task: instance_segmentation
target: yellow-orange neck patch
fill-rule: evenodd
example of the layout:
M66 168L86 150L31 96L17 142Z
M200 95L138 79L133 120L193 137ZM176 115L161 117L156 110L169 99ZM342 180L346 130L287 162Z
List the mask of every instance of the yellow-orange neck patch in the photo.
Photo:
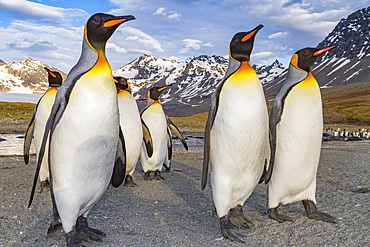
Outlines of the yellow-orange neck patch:
M230 76L229 80L236 81L240 81L244 80L249 77L257 77L256 73L252 67L251 67L247 61L243 61L245 62L242 62L240 67L235 73Z
M309 72L307 77L302 81L298 84L301 86L307 87L315 85L317 85L317 81L316 80L313 76L311 72Z
M111 68L107 60L103 51L99 51L98 54L98 60L94 66L87 74L95 74L100 73L104 71L110 71L111 74Z
M152 106L156 105L160 105L161 103L162 102L158 99L159 100L155 100L151 105Z
M55 93L59 90L55 87L51 87L47 92L49 95L49 93L52 94L50 93Z
M120 90L117 95L120 96L127 95L131 95L130 92L129 92L126 90Z

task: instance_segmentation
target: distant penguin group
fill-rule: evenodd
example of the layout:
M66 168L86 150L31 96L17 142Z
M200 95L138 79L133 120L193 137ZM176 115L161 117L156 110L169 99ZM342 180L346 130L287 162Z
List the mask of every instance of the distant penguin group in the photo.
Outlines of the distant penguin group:
M188 151L188 146L181 132L163 110L160 98L161 93L172 85L154 86L148 92L147 105L140 112L136 100L132 97L128 80L121 76L114 76L105 55L106 42L122 23L135 19L133 15L117 16L99 13L90 17L85 25L80 58L63 83L60 73L44 68L48 71L49 88L37 104L25 135L24 148L24 160L28 165L30 148L33 136L37 152L37 164L29 203L30 207L39 179L40 189L50 187L53 210L53 216L48 232L49 236L64 229L67 246L81 246L82 241L101 241L106 234L100 230L89 227L87 217L94 204L100 199L110 184L115 188L123 184L136 187L133 176L138 159L142 165L145 180L163 180L162 169L170 170L172 155L172 135L176 135ZM264 26L259 25L250 31L235 33L229 45L229 65L225 76L212 96L205 132L201 189L205 189L209 175L214 209L219 221L222 236L232 241L243 242L242 234L234 228L251 230L255 226L243 211L243 206L258 184L264 182L268 185L268 216L278 222L293 221L287 216L277 211L279 206L299 201L303 203L308 218L327 222L336 223L336 218L316 209L316 178L320 155L323 124L322 104L319 86L309 69L318 57L335 47L315 48L305 48L296 52L291 59L287 76L282 84L269 117L264 92L256 73L249 63L256 35Z

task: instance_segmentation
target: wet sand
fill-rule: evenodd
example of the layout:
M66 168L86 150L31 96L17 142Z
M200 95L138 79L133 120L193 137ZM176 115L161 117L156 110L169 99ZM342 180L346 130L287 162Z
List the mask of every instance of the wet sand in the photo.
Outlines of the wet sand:
M184 149L174 148L172 167L181 170L163 174L165 181L145 181L139 164L134 175L136 183L140 186L135 188L122 186L118 188L109 188L101 199L93 208L88 218L90 226L103 230L107 235L102 243L96 242L86 243L87 246L288 246L365 246L370 240L369 194L366 189L370 188L369 179L370 141L358 141L356 142L328 142L323 145L317 180L317 203L319 210L330 214L338 218L338 224L319 222L308 219L301 203L282 206L280 210L292 218L293 222L279 223L268 218L266 211L266 185L259 185L244 205L244 211L257 227L254 231L240 231L246 234L245 244L232 243L221 237L218 220L212 216L212 200L211 190L208 186L204 191L200 191L202 157L202 148L191 148L187 153ZM49 193L36 193L33 204L30 209L26 208L31 188L36 159L33 154L29 166L24 165L23 156L0 156L0 246L66 246L63 233L46 239L46 232L50 222L52 212Z

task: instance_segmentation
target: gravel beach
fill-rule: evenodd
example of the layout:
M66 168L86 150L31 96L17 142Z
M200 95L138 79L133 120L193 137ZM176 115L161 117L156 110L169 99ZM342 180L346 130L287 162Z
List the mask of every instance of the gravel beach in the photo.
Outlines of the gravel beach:
M308 219L301 203L282 206L280 210L292 218L293 222L279 223L267 217L266 185L259 185L244 205L244 211L256 226L254 231L245 231L245 244L233 243L221 237L218 218L212 217L212 196L209 186L204 191L200 190L202 159L202 148L191 148L188 152L179 148L174 149L171 173L163 173L165 180L145 181L139 164L134 174L138 187L129 187L109 188L101 199L93 208L88 218L90 226L103 230L107 235L102 242L85 243L89 246L247 246L364 246L370 244L370 219L369 214L370 204L368 191L370 187L369 180L370 141L359 141L355 142L323 142L322 152L317 179L317 205L319 210L337 217L338 224L319 222ZM28 166L24 164L22 156L0 156L0 246L65 246L64 233L49 238L45 237L50 222L52 210L49 192L36 193L33 204L29 210L27 207L37 158L33 155Z

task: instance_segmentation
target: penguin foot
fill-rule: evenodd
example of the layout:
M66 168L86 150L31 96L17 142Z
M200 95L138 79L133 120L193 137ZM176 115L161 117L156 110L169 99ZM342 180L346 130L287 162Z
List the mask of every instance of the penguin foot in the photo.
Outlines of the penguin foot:
M326 213L325 213L318 211L318 210L314 202L307 200L302 201L302 202L306 211L307 215L308 218L317 220L318 221L322 221L332 223L337 223L336 218Z
M60 222L56 222L52 221L48 229L47 233L47 237L50 237L55 235L59 233L60 231L61 233L62 228L62 224Z
M241 234L234 230L234 226L231 222L229 217L228 216L224 216L220 218L220 224L221 232L224 238L228 239L233 242L237 242L244 243L244 241L240 238L242 237L246 237L242 234Z
M164 180L165 178L161 176L161 171L157 170L154 172L153 178L159 180Z
M67 247L84 247L84 245L82 245L81 240L80 241L79 236L76 229L73 229L73 230L65 234L65 238L67 243Z
M144 180L149 181L153 180L152 179L152 177L150 175L150 171L146 171L148 172L144 172Z
M268 209L268 214L270 218L275 220L279 222L280 223L284 222L285 221L293 221L292 219L287 216L286 216L282 214L278 213L277 208L279 207Z
M169 173L170 171L170 167L168 167L164 165L165 170L164 168L163 173Z
M46 181L41 181L39 184L37 191L38 193L49 192L50 190L50 184L48 180L44 180Z
M105 233L97 229L91 228L88 226L86 217L81 216L77 218L76 225L76 230L78 234L79 239L86 241L91 241L89 240L97 241L101 242L102 240L103 242L102 237L104 237L107 235Z
M230 222L236 227L240 229L244 229L246 230L255 228L254 224L244 215L243 210L241 205L239 205L234 208L230 209Z
M127 174L125 178L124 184L125 186L136 187L138 186L133 180L132 176Z

